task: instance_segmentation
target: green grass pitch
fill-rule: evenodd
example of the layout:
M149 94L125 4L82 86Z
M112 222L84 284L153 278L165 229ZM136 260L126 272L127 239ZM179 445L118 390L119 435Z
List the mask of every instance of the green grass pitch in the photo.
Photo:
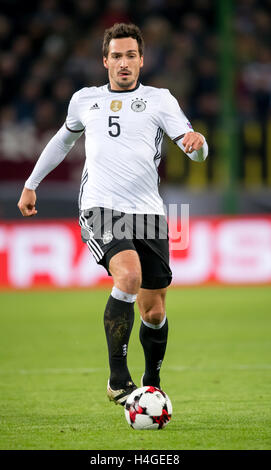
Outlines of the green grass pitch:
M162 387L170 396L173 406L172 422L161 431L136 431L129 427L125 419L123 408L108 401L105 393L108 376L107 350L103 326L103 312L110 290L44 291L0 292L0 449L41 449L132 450L239 449L271 449L271 288L263 287L211 287L168 289L167 312L170 328L167 352L161 371ZM128 352L129 365L134 381L139 384L144 364L143 353L138 339L139 317L136 306L136 318Z

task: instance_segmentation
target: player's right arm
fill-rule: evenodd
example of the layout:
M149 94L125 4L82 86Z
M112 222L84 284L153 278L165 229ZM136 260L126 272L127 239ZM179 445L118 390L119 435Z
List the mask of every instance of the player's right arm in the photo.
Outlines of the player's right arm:
M36 199L36 189L42 180L55 168L62 162L75 143L84 131L83 125L78 118L77 114L76 99L77 92L70 102L67 119L66 122L53 137L46 146L40 156L30 176L26 182L19 201L18 203L18 207L23 216L29 217L37 214L37 211L35 207Z

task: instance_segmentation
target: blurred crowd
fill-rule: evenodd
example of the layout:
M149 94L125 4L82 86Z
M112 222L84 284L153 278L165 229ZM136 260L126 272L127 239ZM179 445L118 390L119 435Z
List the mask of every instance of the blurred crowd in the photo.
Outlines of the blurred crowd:
M215 3L211 0L110 0L39 0L24 4L23 11L18 0L1 0L0 27L0 98L0 127L9 123L32 123L40 130L56 128L64 121L69 100L73 92L84 86L100 85L107 82L107 76L102 64L101 50L104 29L117 22L133 22L141 26L145 41L145 63L140 80L145 84L169 88L179 101L189 118L216 119L219 112L219 73L218 66L219 40ZM271 74L271 0L236 0L233 28L236 38L236 65L237 69L236 98L240 117L245 119L266 117L270 110Z

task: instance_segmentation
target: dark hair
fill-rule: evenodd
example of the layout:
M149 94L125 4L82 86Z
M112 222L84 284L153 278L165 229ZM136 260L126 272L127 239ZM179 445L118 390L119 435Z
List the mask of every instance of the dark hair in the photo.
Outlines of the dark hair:
M130 37L136 39L140 56L144 55L143 54L144 48L144 42L142 34L138 26L132 24L120 23L116 23L110 28L105 30L103 44L103 56L106 57L108 56L109 48L109 44L112 39L123 38Z

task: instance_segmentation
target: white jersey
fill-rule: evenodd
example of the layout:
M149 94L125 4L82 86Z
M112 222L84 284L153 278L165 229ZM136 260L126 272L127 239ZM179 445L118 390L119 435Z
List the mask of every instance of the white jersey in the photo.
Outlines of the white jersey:
M60 164L82 133L85 132L85 144L86 160L83 171L79 196L79 206L82 211L94 207L105 207L128 213L151 214L164 214L163 202L158 192L158 167L160 162L162 140L165 132L185 152L181 139L192 127L179 106L177 101L167 89L160 89L138 84L135 89L127 91L112 91L109 86L83 88L74 94L70 102L66 122L49 142L40 156L30 176L25 184L26 188L35 190L46 175ZM208 147L205 140L202 147L187 154L192 160L202 161L207 157Z
M127 91L112 91L109 85L98 87L83 88L74 94L70 102L66 123L68 130L75 132L85 131L85 142L86 160L82 176L79 198L79 205L82 210L97 206L110 208L129 213L149 213L164 214L163 202L158 191L158 168L161 157L161 148L164 132L173 140L186 133L191 131L191 125L180 108L177 101L167 89L160 89L139 84L135 89Z

